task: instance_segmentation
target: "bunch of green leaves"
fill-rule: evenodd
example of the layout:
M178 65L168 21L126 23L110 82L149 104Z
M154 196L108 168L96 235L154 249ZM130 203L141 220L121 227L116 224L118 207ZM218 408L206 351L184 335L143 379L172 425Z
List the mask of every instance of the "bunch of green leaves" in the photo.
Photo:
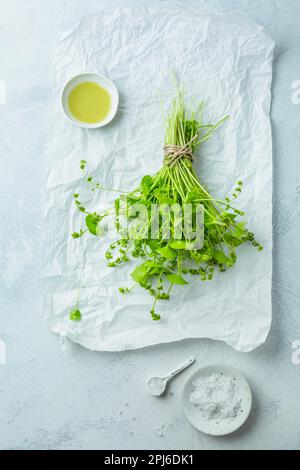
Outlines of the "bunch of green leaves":
M241 244L249 242L259 250L263 248L255 239L254 234L246 228L246 222L239 219L245 213L234 207L233 202L242 191L242 182L238 181L231 197L227 197L223 200L214 198L205 186L201 184L194 170L192 162L187 158L180 158L170 165L167 160L154 176L147 175L142 178L138 187L131 192L125 193L127 201L126 217L133 220L136 216L134 209L137 203L146 207L149 217L142 227L138 227L139 233L130 231L109 245L105 255L109 266L113 268L134 259L139 261L131 273L131 277L134 283L131 287L119 287L120 292L124 294L129 293L134 287L139 286L146 290L153 298L151 313L153 320L160 320L160 315L156 310L156 305L159 300L168 300L173 285L188 285L188 275L192 275L202 281L212 279L217 268L222 273L235 264L237 257L237 249ZM183 94L179 91L172 102L171 109L165 121L165 145L188 146L195 155L200 144L209 139L214 131L223 123L227 116L216 124L202 124L203 103L200 104L196 112L188 113L185 108ZM177 218L171 218L170 236L167 240L163 234L164 226L159 226L158 236L153 239L151 233L151 204L162 206L176 204L183 208L185 204L202 205L204 213L204 242L201 248L193 247L193 241L187 238L183 231L181 239L175 237ZM73 199L79 211L85 214L85 228L72 234L73 238L78 238L87 233L97 235L102 220L108 216L113 216L118 230L121 204L121 197L116 198L114 207L100 213L87 211L76 192ZM86 179L92 190L115 190L94 182L93 178L90 174ZM79 167L86 172L86 162L82 160Z

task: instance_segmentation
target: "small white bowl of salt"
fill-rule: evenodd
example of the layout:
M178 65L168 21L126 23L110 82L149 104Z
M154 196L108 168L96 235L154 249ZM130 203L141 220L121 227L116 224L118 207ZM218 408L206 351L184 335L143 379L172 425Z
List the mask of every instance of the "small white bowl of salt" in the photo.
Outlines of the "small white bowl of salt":
M190 376L185 385L183 390L182 401L184 413L188 421L198 430L206 434L214 436L220 436L232 433L242 426L250 414L252 403L252 394L248 383L244 377L236 370L230 366L222 365L211 365L202 368Z

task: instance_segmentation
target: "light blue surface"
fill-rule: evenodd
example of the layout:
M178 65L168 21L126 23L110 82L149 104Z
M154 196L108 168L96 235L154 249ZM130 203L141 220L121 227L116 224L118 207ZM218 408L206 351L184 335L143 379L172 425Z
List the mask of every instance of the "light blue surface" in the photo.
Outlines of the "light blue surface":
M0 339L6 345L7 364L0 366L0 449L76 448L229 449L300 449L300 366L292 363L292 342L300 338L299 278L300 270L298 259L299 220L299 194L300 105L292 102L292 83L300 78L299 62L300 52L300 3L296 0L241 0L189 1L196 9L206 11L243 12L266 27L276 43L274 73L272 117L274 150L274 262L273 285L273 325L266 344L250 354L240 354L222 344L206 340L193 340L123 353L93 353L69 342L63 353L57 337L49 333L43 318L41 279L43 219L42 215L46 168L42 150L47 140L52 89L51 64L58 39L63 31L73 27L81 16L104 7L120 4L131 7L150 4L142 1L56 0L47 1L31 0L1 0L0 37L0 157L1 161L0 186L1 215L0 234ZM224 361L243 372L251 384L254 395L254 409L245 426L235 434L222 438L207 437L192 429L183 416L180 405L181 390L185 379L197 366ZM143 382L149 375L166 372L191 355L197 356L197 363L172 383L167 398L161 399L147 396ZM186 1L151 1L151 6L185 7ZM6 83L6 105L4 101L3 83Z

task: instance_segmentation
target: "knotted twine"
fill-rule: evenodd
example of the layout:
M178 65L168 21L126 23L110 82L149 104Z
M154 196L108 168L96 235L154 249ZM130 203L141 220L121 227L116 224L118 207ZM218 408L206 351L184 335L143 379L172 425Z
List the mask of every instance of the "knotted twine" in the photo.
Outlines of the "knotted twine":
M189 145L187 145L187 144L183 146L175 145L169 144L171 145L165 145L164 148L164 163L168 165L168 166L172 166L179 160L183 158L185 158L193 162L194 159L192 151Z

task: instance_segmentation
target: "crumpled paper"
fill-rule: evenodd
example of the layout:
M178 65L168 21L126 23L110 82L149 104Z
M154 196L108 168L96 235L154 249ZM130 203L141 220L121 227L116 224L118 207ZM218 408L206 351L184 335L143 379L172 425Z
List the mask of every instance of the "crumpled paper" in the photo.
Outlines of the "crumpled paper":
M45 259L46 312L51 330L93 350L117 351L190 338L210 338L223 341L239 351L250 351L265 342L271 322L272 228L272 150L270 114L273 43L261 27L240 16L204 16L198 11L131 10L119 8L84 17L76 28L64 35L59 44L55 60L55 97L53 106L52 129L47 150L49 165L45 214L46 254ZM213 195L223 198L233 190L236 181L241 179L244 183L242 195L236 205L245 212L249 228L264 247L260 253L249 244L239 247L237 264L225 273L217 274L214 280L205 282L192 279L190 285L175 288L170 302L160 302L158 310L162 317L160 322L153 322L149 313L152 299L138 287L128 296L120 294L117 287L131 285L130 275L135 263L113 269L107 267L103 256L109 240L88 236L73 241L70 234L84 225L84 218L73 206L73 193L78 191L87 208L95 209L109 207L116 194L86 191L79 161L85 158L95 178L106 186L128 190L133 188L144 174L154 174L162 164L163 121L160 109L160 99L168 103L174 94L172 72L184 86L187 97L193 104L203 99L206 103L205 120L215 122L228 113L231 118L201 147L195 166L201 181L207 184ZM65 80L82 71L98 71L114 81L120 93L119 113L111 124L98 130L81 129L68 122L61 111L59 96ZM76 306L82 311L82 322L69 321L69 311Z

